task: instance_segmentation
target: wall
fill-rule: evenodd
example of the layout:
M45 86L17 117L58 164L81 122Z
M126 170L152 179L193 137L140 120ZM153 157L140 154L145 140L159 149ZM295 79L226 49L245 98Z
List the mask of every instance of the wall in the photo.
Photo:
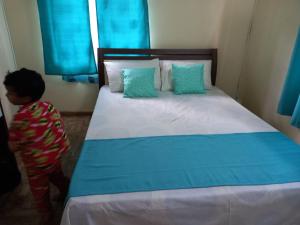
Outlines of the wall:
M218 53L219 61L218 65L217 86L224 90L226 93L235 98L237 89L238 82L244 58L244 52L246 47L247 37L252 17L255 0L209 0L188 0L184 1L180 0L149 0L149 14L150 22L151 44L153 48L218 48Z
M148 0L151 43L152 48L204 48L217 47L217 39L219 34L221 18L223 12L225 0L188 0L184 1L180 0Z
M232 97L238 99L237 91L239 80L241 74L241 70L243 66L245 51L247 45L249 32L251 26L251 22L253 18L253 11L256 1L257 0L249 0L245 1L239 0L226 0L225 7L223 13L221 26L218 39L218 49L219 55L217 85L219 87Z
M3 2L3 0L0 0L0 32L1 30L0 37L0 97L3 108L4 113L8 123L11 121L13 113L15 112L16 108L11 105L8 101L5 95L6 93L5 86L4 88L3 81L6 74L8 70L14 70L16 67L11 43L7 25L6 20Z
M240 96L242 104L277 128L281 130L300 143L300 134L299 130L289 125L289 118L277 114L277 107L285 77L288 69L290 58L293 48L298 28L300 24L300 0L259 0L255 10L253 25L248 47L247 48L245 62L241 79Z
M243 51L249 25L249 21L252 13L252 5L254 0L248 0L245 4L244 0L161 0L148 0L149 12L149 18L152 48L209 48L214 47L220 50L219 58L220 62L217 85L233 97L235 97L236 89L240 66L243 60L241 56ZM6 10L9 27L11 34L18 68L25 67L36 70L44 74L42 43L40 31L36 0L5 0ZM61 81L59 77L53 76L44 76L47 90L43 99L51 100L61 111L92 111L97 97L98 89L97 85L77 84L72 84ZM233 61L236 66L230 66Z

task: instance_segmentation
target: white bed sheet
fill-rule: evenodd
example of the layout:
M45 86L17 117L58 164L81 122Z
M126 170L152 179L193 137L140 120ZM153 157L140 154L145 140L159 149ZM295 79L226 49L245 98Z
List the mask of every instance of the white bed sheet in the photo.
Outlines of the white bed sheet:
M105 86L101 88L93 115L87 134L86 139L96 139L119 138L153 136L195 134L214 134L235 133L252 132L275 131L275 129L239 104L219 89L215 87L207 92L205 95L175 95L171 92L159 92L159 98L143 98L139 99L123 98L123 93L111 93L108 87Z
M174 190L98 195L72 198L67 202L62 219L61 225L159 225L194 225L198 224L217 225L300 225L300 183L250 186L231 186ZM148 99L131 99L123 98L121 93L112 93L106 86L101 88L98 99L87 134L86 139L99 139L189 134L211 134L253 132L276 131L275 129L247 110L217 88L208 91L207 95L186 95L176 96L169 92L161 92L158 98Z

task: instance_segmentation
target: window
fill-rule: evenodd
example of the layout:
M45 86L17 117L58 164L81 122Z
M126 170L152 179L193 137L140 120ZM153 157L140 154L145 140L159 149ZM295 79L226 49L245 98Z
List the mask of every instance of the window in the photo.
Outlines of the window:
M88 0L38 0L38 4L44 51L45 73L51 75L63 75L63 79L69 81L83 81L94 82L97 77L96 56L96 50L98 46L109 48L149 48L150 44L149 35L148 10L147 0Z

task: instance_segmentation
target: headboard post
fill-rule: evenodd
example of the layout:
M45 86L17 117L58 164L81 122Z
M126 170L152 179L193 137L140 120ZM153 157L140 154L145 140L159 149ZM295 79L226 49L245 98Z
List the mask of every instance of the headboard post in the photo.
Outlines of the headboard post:
M105 86L105 72L104 67L105 69L104 62L104 53L103 53L101 48L98 48L98 76L99 88L101 88L104 84Z
M212 57L211 72L211 76L212 84L214 85L216 84L217 70L218 57L217 56L217 49L212 49Z
M100 89L105 83L105 73L104 60L147 60L155 58L159 58L161 60L212 60L211 69L211 81L214 86L216 82L217 70L217 49L125 49L103 48L98 48L98 63L99 85Z

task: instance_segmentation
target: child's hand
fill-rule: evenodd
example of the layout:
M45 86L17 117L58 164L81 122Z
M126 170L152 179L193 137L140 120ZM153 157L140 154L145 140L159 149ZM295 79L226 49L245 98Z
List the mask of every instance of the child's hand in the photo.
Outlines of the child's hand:
M15 152L19 151L21 148L21 143L19 142L10 142L8 143L10 151Z

